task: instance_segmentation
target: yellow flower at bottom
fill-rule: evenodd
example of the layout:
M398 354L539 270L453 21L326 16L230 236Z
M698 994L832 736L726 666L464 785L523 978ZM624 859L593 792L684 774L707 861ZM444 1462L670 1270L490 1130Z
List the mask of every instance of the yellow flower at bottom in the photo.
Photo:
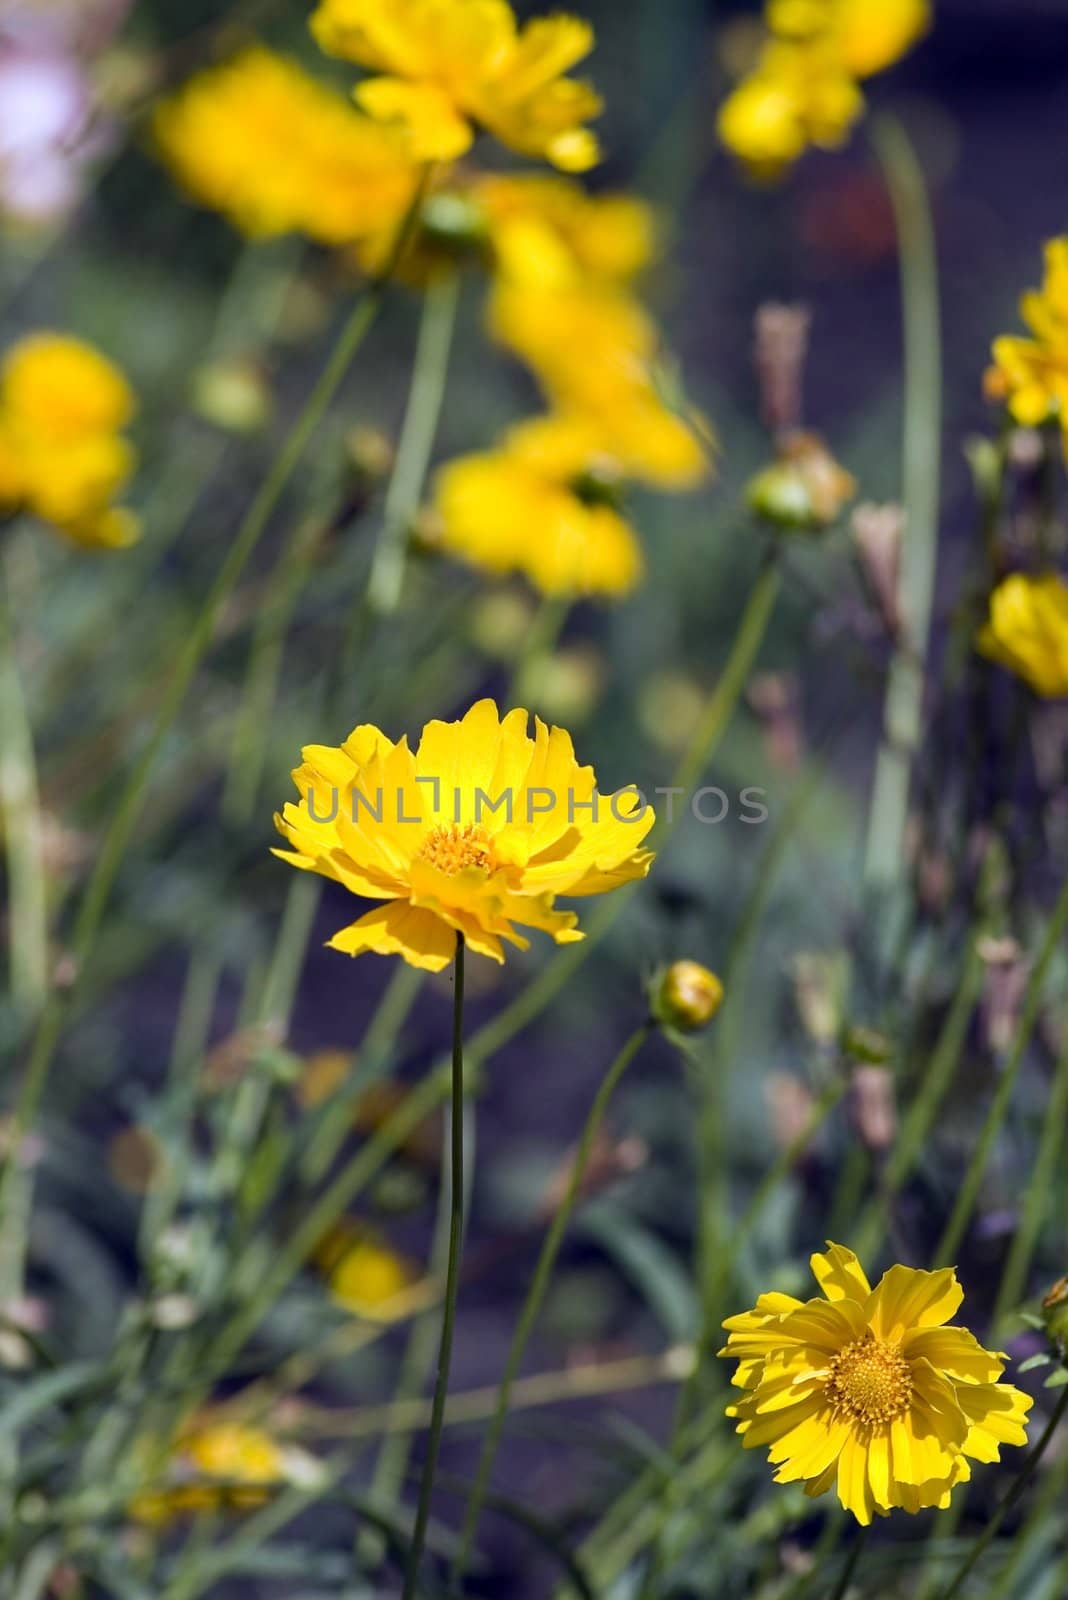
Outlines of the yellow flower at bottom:
M982 654L1012 671L1044 698L1068 697L1068 584L1051 572L1037 577L1017 573L1003 580L991 595L989 619L978 634L977 647Z
M25 337L9 352L0 370L0 511L29 511L85 547L117 547L132 543L140 534L139 524L133 514L112 504L134 470L136 454L121 432L136 410L133 394L123 375L98 351L76 339L61 334L39 333Z
M555 910L555 897L597 895L646 875L653 855L639 847L656 818L634 790L599 796L593 768L578 766L569 734L536 719L533 739L527 733L528 712L517 709L501 719L494 702L481 700L459 722L429 722L414 753L405 739L395 744L372 725L359 725L341 747L308 746L293 777L301 798L274 819L293 849L273 852L293 865L333 879L355 894L382 903L331 938L329 946L346 954L398 954L415 967L440 972L453 960L459 933L475 952L503 962L502 939L525 949L528 942L515 925L543 929L560 944L581 938L574 912Z
M887 1271L873 1291L854 1253L830 1242L825 1253L813 1254L810 1264L824 1297L803 1302L781 1292L761 1295L753 1310L727 1319L728 1342L720 1354L740 1362L732 1382L746 1393L728 1409L746 1448L768 1448L776 1482L803 1482L810 1497L836 1488L841 1504L863 1524L898 1507L910 1512L948 1504L953 1486L971 1478L970 1460L997 1462L1002 1445L1024 1445L1031 1397L1000 1380L1007 1357L984 1349L967 1329L946 1326L964 1298L953 1268L929 1273L897 1264Z
M496 576L520 571L545 595L620 597L632 591L643 574L643 559L635 533L616 507L619 467L597 450L596 436L578 419L550 416L513 429L498 450L461 457L444 467L438 477L435 505L441 519L440 542L442 549Z
M593 48L593 30L585 21L564 14L532 19L519 28L509 0L321 0L310 24L321 49L384 75L362 81L355 92L359 102L370 115L405 129L417 160L452 160L470 148L478 124L521 155L543 157L564 171L583 171L598 160L597 142L583 124L601 111L601 100L587 84L563 75Z

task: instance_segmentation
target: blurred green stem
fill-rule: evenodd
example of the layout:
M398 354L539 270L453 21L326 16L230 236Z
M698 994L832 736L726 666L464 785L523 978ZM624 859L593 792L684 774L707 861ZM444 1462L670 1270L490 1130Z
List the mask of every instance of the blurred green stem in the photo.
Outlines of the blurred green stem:
M858 1530L854 1538L853 1545L842 1572L840 1579L833 1592L832 1600L845 1600L851 1584L870 1536L871 1524Z
M566 624L572 601L567 597L548 595L543 598L528 627L507 688L503 697L503 705L509 708L526 705L534 688L538 670L551 655Z
M495 1410L481 1451L452 1570L453 1585L458 1586L470 1560L482 1507L509 1409L510 1397L528 1342L545 1299L559 1252L582 1188L584 1177L607 1107L625 1071L658 1024L649 1018L632 1033L610 1066L598 1090L585 1123L571 1164L565 1195L557 1207L541 1249L527 1293L517 1319L498 1392Z
M921 743L925 668L937 563L942 402L941 334L936 244L922 169L905 131L897 121L885 116L872 120L871 139L889 190L898 233L905 344L903 498L905 521L898 594L900 630L886 691L884 736L878 756L869 823L865 876L868 887L881 892L900 888L905 864L904 841L912 766Z
M368 580L367 601L373 612L386 616L396 610L402 594L408 538L421 498L442 408L459 296L460 274L451 271L435 277L426 290L410 391L397 451L396 462L384 508L383 521Z
M196 672L211 643L220 616L305 453L320 426L380 308L392 276L407 247L425 192L425 179L416 193L381 278L374 280L352 310L316 384L246 514L173 669L150 738L123 791L85 891L72 937L72 953L79 978L91 957L109 894L147 797L153 768L182 706ZM53 996L44 1010L24 1076L11 1130L15 1147L35 1116L70 1003L70 990L62 997Z
M465 1092L463 1052L463 1023L465 939L461 933L457 933L455 957L450 1118L450 1161L447 1176L450 1193L449 1239L441 1335L430 1425L413 1534L404 1579L402 1600L415 1600L430 1514L430 1509L445 1414L457 1305L464 1222L464 1126Z
M4 729L0 749L0 829L5 845L9 901L8 934L11 991L20 1019L32 1017L46 997L48 982L47 964L48 956L47 903L42 830L33 731L21 683L12 603L9 591L9 561L0 575L0 726Z
M1068 1122L1068 1043L1065 1044L1056 1067L1051 1093L1042 1113L1042 1128L1038 1149L1021 1204L1021 1212L1002 1275L991 1320L991 1337L996 1342L1007 1335L1006 1322L1009 1312L1017 1306L1025 1293L1030 1268L1045 1218L1049 1215Z
M1068 882L1067 878L1062 886L1034 965L1029 975L1019 1018L1003 1070L969 1164L958 1191L955 1205L934 1253L933 1266L951 1264L959 1249L970 1221L991 1153L1010 1106L1013 1094L1036 1023L1047 973L1068 930Z
M1007 1515L1021 1498L1068 1409L1068 1385L1060 1390L1059 1398L1042 1434L1023 1462L1010 1488L946 1588L940 1595L940 1600L951 1600L958 1594L971 1571L995 1537Z

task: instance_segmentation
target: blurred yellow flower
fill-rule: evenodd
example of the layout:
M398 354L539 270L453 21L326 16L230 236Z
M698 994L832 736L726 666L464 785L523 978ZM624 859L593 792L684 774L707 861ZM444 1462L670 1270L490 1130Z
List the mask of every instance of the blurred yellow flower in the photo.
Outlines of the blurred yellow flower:
M1024 1445L1031 1397L1000 1380L1007 1357L984 1349L968 1330L946 1326L964 1298L953 1268L929 1273L896 1264L873 1290L854 1253L831 1243L826 1252L812 1255L811 1266L824 1297L803 1302L783 1293L762 1294L753 1310L727 1319L728 1343L719 1354L739 1360L733 1382L746 1393L728 1409L746 1448L768 1447L777 1482L804 1482L807 1495L816 1496L836 1487L841 1504L864 1525L898 1507L910 1512L948 1504L953 1486L971 1479L970 1460L999 1461L1002 1444Z
M293 849L273 852L296 867L330 877L361 897L383 902L327 942L345 954L398 954L415 967L439 972L452 962L460 933L473 951L503 962L502 939L525 949L529 943L515 925L543 929L560 944L581 938L575 913L555 910L555 897L601 894L646 874L653 856L639 846L656 819L635 790L598 796L593 769L577 765L569 734L536 719L534 739L527 735L528 712L516 709L502 720L492 700L481 700L458 723L428 722L414 754L405 739L395 744L372 725L359 725L341 747L307 746L293 775L300 797L274 819Z
M287 1481L290 1475L286 1452L263 1429L204 1418L180 1437L170 1472L175 1481L140 1492L130 1503L130 1513L137 1521L157 1525L187 1515L225 1509L252 1510L266 1502L270 1488Z
M508 0L321 0L310 25L322 50L383 74L361 82L354 93L368 114L405 130L414 159L426 161L451 160L468 150L479 125L519 154L544 158L563 171L583 171L598 161L596 138L582 125L601 112L601 100L588 84L563 76L593 48L593 29L582 20L565 14L530 20L520 28Z
M988 391L1007 401L1014 420L1025 426L1035 427L1052 418L1059 419L1068 455L1068 235L1049 241L1045 248L1045 275L1042 289L1025 292L1020 303L1021 314L1034 337L1003 336L993 344L994 368L987 373Z
M262 238L296 231L332 247L395 232L414 196L420 172L399 135L355 110L343 97L308 74L296 62L262 47L251 47L232 60L200 73L157 109L153 126L156 149L183 187L194 199L220 212L249 237Z
M590 194L576 181L550 175L490 175L477 178L469 189L470 197L483 213L499 269L510 281L539 285L567 283L584 278L603 279L622 284L630 281L650 264L656 251L657 231L653 210L639 198L622 193Z
M440 518L439 542L442 549L495 576L521 571L544 595L623 597L642 579L643 563L639 541L617 506L621 481L618 465L599 451L597 435L580 419L555 416L530 421L512 430L497 450L460 457L444 467L437 478L435 506Z
M495 337L531 367L551 404L565 414L580 417L600 453L613 459L626 475L666 491L694 488L709 474L709 458L701 436L710 437L708 425L698 414L670 406L661 391L658 329L632 294L606 280L588 279L541 285L500 277L491 295L490 326Z
M1068 697L1068 584L1053 572L1035 576L1016 573L1001 581L991 596L989 618L977 636L978 651L1022 678L1041 696L1049 698Z
M331 1296L341 1306L366 1320L387 1321L406 1315L427 1297L415 1264L398 1255L366 1229L345 1222L334 1229L317 1252L318 1263L327 1274Z
M859 82L895 64L928 29L932 20L929 0L768 0L765 15L769 36L754 68L722 106L717 124L721 140L758 177L776 177L811 145L832 149L844 143L865 105Z
M136 458L132 445L121 434L136 410L133 393L122 374L95 349L71 337L50 333L29 334L10 350L0 369L0 511L27 511L45 520L81 546L98 548L127 546L139 537L140 527L133 514L112 504L134 470Z

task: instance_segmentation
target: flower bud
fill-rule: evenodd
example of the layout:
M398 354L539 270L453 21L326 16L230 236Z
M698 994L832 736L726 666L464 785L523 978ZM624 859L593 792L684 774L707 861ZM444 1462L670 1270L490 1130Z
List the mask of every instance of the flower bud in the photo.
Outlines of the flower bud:
M750 481L746 493L747 503L754 513L784 531L815 532L830 526L856 491L856 481L835 459L818 435L798 432L787 436L780 444L776 461L761 471Z
M706 1026L719 1010L724 994L723 985L717 976L701 964L690 960L681 960L671 964L655 986L651 1008L659 1021L682 1032L695 1032Z
M273 403L266 377L257 362L246 358L232 357L209 363L201 368L194 378L192 402L195 410L203 419L225 431L237 434L251 434L263 430L270 421Z
M1046 1329L1051 1339L1063 1345L1068 1343L1068 1275L1059 1279L1042 1299L1042 1314Z

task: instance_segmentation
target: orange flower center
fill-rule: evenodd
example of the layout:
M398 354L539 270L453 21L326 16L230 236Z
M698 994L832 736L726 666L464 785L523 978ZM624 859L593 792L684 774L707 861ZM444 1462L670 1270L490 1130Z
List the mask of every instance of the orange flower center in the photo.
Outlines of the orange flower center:
M910 1367L897 1348L878 1339L869 1330L863 1337L846 1345L831 1359L827 1393L833 1410L847 1415L861 1425L873 1425L893 1420L909 1410L913 1389Z
M433 827L424 840L418 856L449 877L472 867L487 872L492 871L496 863L491 839L485 828L479 824L439 824Z

